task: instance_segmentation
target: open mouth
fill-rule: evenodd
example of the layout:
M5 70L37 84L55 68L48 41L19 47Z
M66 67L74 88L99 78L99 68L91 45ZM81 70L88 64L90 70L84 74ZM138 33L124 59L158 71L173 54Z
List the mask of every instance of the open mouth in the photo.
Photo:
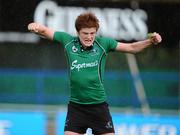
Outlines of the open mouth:
M86 45L87 44L91 44L93 42L90 40L85 40Z
M85 40L85 42L91 42L91 40Z

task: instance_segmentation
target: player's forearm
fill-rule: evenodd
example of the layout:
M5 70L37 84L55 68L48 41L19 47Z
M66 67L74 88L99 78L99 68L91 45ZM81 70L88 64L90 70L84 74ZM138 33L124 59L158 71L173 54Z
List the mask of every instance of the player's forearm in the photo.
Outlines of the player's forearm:
M155 32L153 33L149 33L148 35L148 39L145 40L132 43L132 46L135 53L138 52L139 52L152 45L156 45L162 41L162 39L160 35L158 35L160 34Z
M160 35L158 33L154 32L155 33L151 33L148 37L148 39L141 41L139 41L131 43L121 43L119 42L116 48L117 52L118 51L129 53L136 53L141 51L150 46L155 45L161 42L161 40L162 40Z
M155 45L156 45L162 41L162 39L160 35L157 33L156 32L148 34L148 39L141 41L135 42L131 44L132 49L132 53L136 53L141 51L150 46Z
M36 23L30 23L28 26L28 30L31 32L35 33L44 37L48 39L52 39L53 37L54 31L47 27L43 25Z
M153 45L152 41L150 40L152 39L146 39L146 40L135 42L134 41L131 45L132 49L132 53L135 53L140 52L146 48L147 48Z

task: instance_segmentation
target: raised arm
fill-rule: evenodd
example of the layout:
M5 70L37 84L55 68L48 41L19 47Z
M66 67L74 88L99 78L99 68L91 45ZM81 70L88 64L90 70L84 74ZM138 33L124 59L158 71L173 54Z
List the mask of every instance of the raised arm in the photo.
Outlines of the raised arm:
M39 35L45 38L52 40L53 38L54 32L55 31L41 24L33 22L34 23L30 23L28 26L28 29L29 31Z
M160 35L157 33L155 32L151 34L148 39L141 41L139 41L131 43L126 43L118 42L118 44L116 48L116 52L117 51L128 53L136 53L142 51L144 49L153 45L156 45L162 41L162 39Z

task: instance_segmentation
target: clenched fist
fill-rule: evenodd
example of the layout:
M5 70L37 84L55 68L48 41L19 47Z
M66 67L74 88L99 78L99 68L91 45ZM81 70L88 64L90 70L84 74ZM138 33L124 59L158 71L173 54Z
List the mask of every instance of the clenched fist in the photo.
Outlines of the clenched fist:
M162 39L159 33L153 32L154 33L150 33L149 32L148 37L151 41L151 43L156 45L157 44L161 42L162 40Z
M31 23L28 25L28 30L32 32L37 33L39 32L40 26L38 23L33 23L35 22Z

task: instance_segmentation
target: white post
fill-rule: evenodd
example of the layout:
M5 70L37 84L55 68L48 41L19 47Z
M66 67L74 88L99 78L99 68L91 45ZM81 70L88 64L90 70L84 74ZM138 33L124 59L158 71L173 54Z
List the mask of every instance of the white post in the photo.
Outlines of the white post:
M145 114L150 113L150 108L148 102L146 98L146 96L144 88L143 83L140 76L139 71L137 64L137 62L135 56L132 54L126 54L127 59L131 74L132 75L135 88L139 101L140 100L142 112Z

